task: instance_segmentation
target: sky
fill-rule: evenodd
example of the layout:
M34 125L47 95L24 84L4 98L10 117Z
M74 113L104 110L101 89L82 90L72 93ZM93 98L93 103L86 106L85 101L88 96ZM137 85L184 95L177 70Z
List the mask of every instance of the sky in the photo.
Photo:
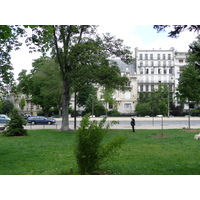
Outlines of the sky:
M154 29L153 30L153 25L142 25L120 24L100 24L97 30L100 33L104 33L108 32L114 35L118 38L123 39L125 45L130 47L134 57L134 50L137 46L139 50L143 50L160 49L167 50L173 47L178 51L188 51L188 45L192 43L195 39L197 35L196 33L186 31L181 33L179 37L176 39L168 37L168 31L159 33ZM39 58L41 55L41 53L29 53L29 50L24 43L20 50L11 52L11 61L13 65L14 71L14 76L16 81L18 74L22 71L20 70L26 69L29 73L32 66L33 60Z

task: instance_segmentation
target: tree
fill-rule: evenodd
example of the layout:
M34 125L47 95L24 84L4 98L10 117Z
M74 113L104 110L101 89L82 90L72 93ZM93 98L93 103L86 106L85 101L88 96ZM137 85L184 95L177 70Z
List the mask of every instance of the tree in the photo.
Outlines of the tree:
M92 94L95 89L93 85L82 85L84 86L80 87L77 97L77 103L79 107L84 106L85 106L87 101L90 94Z
M189 25L191 26L187 25L154 25L154 29L156 29L158 33L159 32L164 31L168 28L171 28L171 26L173 30L169 31L168 36L173 38L177 38L180 34L181 32L186 31L191 31L189 32L193 31L199 33L200 29L200 25Z
M169 101L169 89L167 85L168 84L161 84L157 87L159 88L155 90L151 93L150 102L150 103L153 113L154 114L158 114L167 115L167 112L169 108L168 109Z
M22 97L19 103L19 106L22 111L23 111L24 108L26 104L25 98L23 97Z
M200 36L197 36L196 40L197 38L197 40L192 42L189 46L189 48L187 60L188 63L195 66L195 67L198 71L199 75L200 73Z
M8 136L18 136L27 135L27 130L25 130L23 126L27 124L26 120L24 120L23 116L21 116L16 108L15 107L12 111L11 115L11 119L6 125L6 130L2 133Z
M152 113L152 109L149 103L138 103L136 106L136 113L141 116L150 115Z
M18 85L18 89L22 92L28 95L31 95L31 102L37 105L41 106L45 114L45 116L48 116L49 109L52 107L58 106L59 111L61 107L61 80L59 72L58 67L54 60L48 57L42 57L38 59L36 59L33 63L33 70L31 70L31 74L26 74L27 71L23 70L20 73L18 79L19 83Z
M94 93L89 94L88 98L85 105L86 109L87 114L88 113L91 113L93 115L96 113L105 113L105 109L100 101L98 100L96 91L92 92Z
M18 36L22 36L24 34L24 30L23 27L19 26L9 25L0 25L0 90L2 90L4 85L4 84L8 84L13 82L14 81L13 76L13 71L12 73L13 68L10 60L11 58L10 54L12 50L18 50L21 45L21 44L18 40Z
M200 99L200 93L199 95L200 89L200 56L200 36L198 36L196 41L189 45L190 48L189 49L187 60L187 66L184 68L180 78L178 88L178 92L177 96L180 98L181 102L188 103L191 101L197 104L199 103Z
M178 89L177 87L178 92L177 96L181 99L181 101L185 103L189 103L191 101L196 103L197 104L199 103L200 99L200 78L199 73L196 69L194 65L189 64L189 65L184 68L180 79L179 82Z
M11 112L14 107L13 103L11 101L7 100L3 100L2 105L2 111L4 114L8 114L11 113Z
M80 126L76 134L76 138L75 153L78 166L79 173L82 175L88 174L92 174L97 173L97 170L99 170L100 165L107 160L112 156L117 155L118 151L119 150L126 139L125 137L119 136L115 138L111 141L105 144L102 141L107 133L110 126L117 123L117 122L114 121L109 124L105 125L106 121L106 118L103 118L100 122L94 121L96 120L90 121L89 119L89 115L85 115L87 116L84 116L80 124Z
M70 25L54 25L52 26L38 26L32 27L33 34L32 37L27 39L27 41L31 41L40 48L38 49L44 53L51 49L52 51L52 55L56 58L59 65L61 75L62 83L62 125L61 130L65 131L69 130L68 110L70 99L70 93L72 89L76 92L81 85L93 83L98 83L101 85L109 85L114 88L118 87L122 87L127 83L128 79L124 77L120 77L120 70L116 66L116 64L110 62L109 59L114 56L119 57L126 62L131 62L133 59L129 48L123 45L123 41L115 38L109 34L105 34L100 37L96 32L96 26L80 25L82 26Z
M107 116L107 103L111 105L115 105L115 100L113 99L113 95L114 91L111 87L110 89L105 88L101 90L102 95L101 96L102 100L103 98L104 107L105 105L106 114Z

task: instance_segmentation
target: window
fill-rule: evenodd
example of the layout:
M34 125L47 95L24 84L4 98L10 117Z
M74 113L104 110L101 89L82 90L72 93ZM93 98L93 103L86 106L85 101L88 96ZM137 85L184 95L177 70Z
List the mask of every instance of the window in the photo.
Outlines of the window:
M161 74L161 69L158 69L158 74Z
M140 74L143 74L143 68L140 69Z
M169 91L172 92L172 85L169 85Z
M143 58L143 55L141 53L140 55L140 60L144 59Z
M166 58L164 53L163 56L163 60L167 59Z
M181 68L180 66L179 71L182 72L184 68L182 66Z
M157 54L157 59L160 60L160 54Z
M167 71L165 67L164 70L164 74L167 74Z
M171 60L171 54L168 54L168 60Z
M124 106L125 109L131 109L131 103L125 103Z
M168 62L169 66L171 66L171 61Z
M154 66L154 62L152 60L151 62L151 66Z
M183 63L183 60L181 59L180 58L179 63Z
M143 66L143 62L141 60L140 65L141 66Z
M171 67L169 70L169 74L172 74L173 71Z
M143 85L140 85L140 92L143 92Z
M150 59L153 60L153 54L150 54Z
M163 61L163 66L166 66L166 61Z
M158 66L161 66L161 62L159 60L158 62Z
M149 74L149 69L146 69L146 74Z
M145 61L145 66L148 66L148 61Z
M154 74L154 68L151 68L151 74Z
M125 91L125 99L130 99L131 98L131 94L130 91Z
M151 85L151 91L155 90L154 89L154 85Z
M149 85L145 85L147 86L145 88L147 93L149 90Z
M148 60L148 54L145 54L145 59Z
M113 104L110 104L109 102L109 109L113 109Z

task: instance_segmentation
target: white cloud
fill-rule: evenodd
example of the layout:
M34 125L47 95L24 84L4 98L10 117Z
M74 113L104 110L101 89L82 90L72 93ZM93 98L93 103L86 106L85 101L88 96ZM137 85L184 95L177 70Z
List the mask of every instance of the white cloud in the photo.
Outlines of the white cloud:
M134 34L134 30L135 31L137 27L133 25L124 23L124 24L112 24L105 23L107 24L103 24L99 25L98 30L99 33L105 33L110 31L111 35L115 35L116 37L124 40L124 44L131 47L132 52L133 50L133 56L135 47L137 47L140 49L162 49L169 49L172 47L179 51L188 51L188 47L195 39L197 35L196 33L186 31L181 33L178 39L171 38L155 32L155 35L150 35L148 34L148 30L146 30L142 32L144 34L137 33L137 35ZM37 59L42 55L39 53L29 53L28 47L27 49L26 45L22 46L20 50L11 53L12 58L11 61L13 64L14 69L15 79L17 79L19 73L23 69L28 69L28 73L32 67L32 63L33 59ZM154 28L150 26L151 31Z

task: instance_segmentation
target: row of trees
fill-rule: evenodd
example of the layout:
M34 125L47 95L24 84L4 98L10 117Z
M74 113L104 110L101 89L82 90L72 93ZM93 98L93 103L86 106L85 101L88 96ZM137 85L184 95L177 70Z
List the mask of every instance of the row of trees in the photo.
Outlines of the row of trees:
M58 65L53 58L47 57L41 57L33 62L33 68L28 75L26 70L22 70L19 74L18 79L19 83L17 87L15 92L21 92L29 96L30 94L32 103L41 106L45 116L49 116L49 112L52 107L56 108L55 110L59 110L59 115L61 115L62 109L61 95L62 91L62 84L60 74L58 69ZM105 89L107 88L102 89L102 96L104 105L98 100L97 95L97 89L93 85L89 84L84 84L86 85L81 86L77 95L77 104L79 107L84 106L87 113L92 113L90 114L99 113L106 113L107 111L105 107L106 103L115 104L112 97L113 91L114 93L113 89Z
M159 88L150 93L146 92L142 92L139 94L138 103L136 106L136 113L142 116L149 115L157 115L159 114L166 115L168 114L169 106L169 102L172 102L172 99L169 98L169 89L167 85L165 84L161 84L157 87Z
M76 94L80 92L83 86L87 85L98 84L109 90L110 89L123 89L129 80L125 77L121 77L119 68L115 62L111 61L111 58L119 58L128 64L133 61L132 54L129 47L125 46L122 41L107 33L101 35L97 33L97 26L82 25L78 26L74 25L47 25L43 26L0 26L0 32L2 36L1 43L1 50L4 54L1 65L3 70L1 72L4 82L11 80L11 73L12 67L10 61L10 51L22 45L18 41L18 36L23 36L31 52L38 51L42 52L44 55L49 51L53 60L45 57L38 60L33 63L34 69L29 75L25 70L20 73L19 80L19 87L23 93L28 94L33 93L38 94L36 100L32 95L32 102L41 105L45 112L54 102L62 108L62 125L61 130L65 131L69 130L69 121L68 117L71 94L75 92L75 100L76 98ZM55 76L55 84L44 85L44 80L49 80L49 75L45 73L40 67L44 65L44 60L49 62L47 67L50 73L49 65L52 66L52 72ZM49 91L55 91L54 98L49 99ZM33 34L28 35L27 30Z

